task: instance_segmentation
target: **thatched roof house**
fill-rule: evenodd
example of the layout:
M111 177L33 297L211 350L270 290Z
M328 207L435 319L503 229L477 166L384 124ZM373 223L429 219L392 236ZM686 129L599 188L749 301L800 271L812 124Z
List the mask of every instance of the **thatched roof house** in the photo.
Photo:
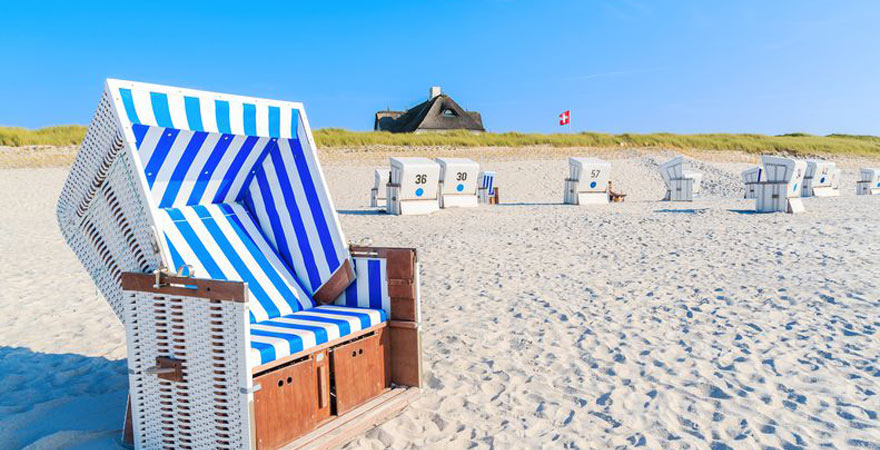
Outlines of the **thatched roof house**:
M420 132L458 130L467 130L477 132L485 132L479 112L466 111L462 108L451 98L441 92L439 87L432 87L428 100L417 105L406 111L380 111L375 114L374 130L378 131L401 132Z

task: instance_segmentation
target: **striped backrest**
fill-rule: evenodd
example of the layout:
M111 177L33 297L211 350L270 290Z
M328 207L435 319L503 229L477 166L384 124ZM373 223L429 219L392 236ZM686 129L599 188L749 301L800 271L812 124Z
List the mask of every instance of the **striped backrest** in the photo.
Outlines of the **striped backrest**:
M387 260L383 258L354 257L355 265L356 281L349 286L335 302L336 305L377 309L382 309L391 317L390 297L388 292L387 277Z
M300 289L309 297L306 303L297 297L293 303L310 304L313 295L346 267L351 258L318 160L313 138L301 104L108 79L106 92L111 96L124 138L140 177L153 219L160 231L172 236L166 216L175 211L187 221L199 219L192 213L207 205L244 210L268 247L295 278ZM163 258L170 267L174 258L172 244L163 241ZM225 252L213 255L231 262L234 258ZM267 314L272 318L274 309L266 308Z
M196 277L247 282L252 300L250 308L251 321L260 321L315 307L314 303L301 287L295 274L280 260L263 235L256 221L241 204L222 204L200 205L162 209L156 217L157 223L162 230L175 268L190 264Z

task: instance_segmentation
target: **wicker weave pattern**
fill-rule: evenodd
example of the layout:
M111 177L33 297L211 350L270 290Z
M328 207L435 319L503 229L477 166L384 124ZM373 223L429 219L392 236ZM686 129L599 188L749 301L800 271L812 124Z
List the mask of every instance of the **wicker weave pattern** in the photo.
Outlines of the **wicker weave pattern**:
M134 292L126 292L126 328L128 343L129 373L136 447L144 449L176 448L195 449L228 449L251 448L249 405L252 401L252 379L247 368L247 339L241 339L248 334L247 303L213 301L190 297ZM183 364L183 381L172 382L144 372L156 362L159 355L181 360Z
M62 234L120 320L124 320L121 290L119 280L121 273L127 271L146 272L160 266L160 259L143 201L121 136L118 131L109 95L105 93L81 146L61 194L57 208L57 215Z

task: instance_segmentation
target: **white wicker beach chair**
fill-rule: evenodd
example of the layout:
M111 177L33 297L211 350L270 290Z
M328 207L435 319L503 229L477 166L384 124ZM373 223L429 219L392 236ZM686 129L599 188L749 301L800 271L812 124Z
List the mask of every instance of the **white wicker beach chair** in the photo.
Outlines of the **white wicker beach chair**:
M496 173L493 171L480 171L478 177L478 182L477 195L479 203L484 204L498 204L497 188L495 185L495 181Z
M564 203L573 205L596 204L605 204L609 203L608 185L610 180L611 170L611 163L595 158L587 158L569 157L569 165L570 173L564 184Z
M479 207L477 196L477 179L479 172L479 165L475 161L464 158L436 158L435 160L440 166L439 203L441 208L464 207Z
M839 175L834 162L821 160L809 159L806 163L804 178L802 185L801 197L824 197L839 196L839 191L835 186Z
M663 200L668 201L692 201L695 195L699 195L701 187L702 174L690 168L684 157L678 156L660 165L659 170L667 189Z
M387 189L387 213L397 215L411 215L428 214L439 210L439 185L440 165L431 159L419 157L390 158L391 173Z
M127 337L130 401L127 438L138 448L270 449L338 445L405 406L420 385L418 268L414 249L347 247L317 156L315 144L301 104L252 98L108 79L105 92L58 202L58 217L63 234L125 326Z
M856 195L880 195L880 168L861 168L860 170L859 179L856 186Z
M762 174L763 180L757 184L756 208L757 212L780 212L797 213L805 211L800 196L806 164L804 161L781 157L762 155L762 162L763 167Z
M374 173L374 184L371 189L370 206L375 208L378 207L385 208L387 204L387 187L390 177L390 171L387 169L376 169Z
M749 199L755 199L757 195L757 186L761 179L762 167L753 167L743 171L741 174L745 188L745 194L744 198Z

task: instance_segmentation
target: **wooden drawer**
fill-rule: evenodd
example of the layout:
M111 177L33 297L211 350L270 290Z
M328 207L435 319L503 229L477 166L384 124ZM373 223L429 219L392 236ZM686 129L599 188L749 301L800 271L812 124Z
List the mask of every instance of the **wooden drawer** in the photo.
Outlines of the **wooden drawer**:
M261 389L254 394L254 410L257 441L257 449L268 450L276 449L298 437L311 431L318 422L329 416L330 412L329 389L329 375L326 352L321 352L293 364L255 377L254 382L261 384ZM321 398L322 392L326 399Z
M374 335L353 342L334 347L331 354L331 367L334 383L336 414L341 415L368 400L378 395L390 386L390 366L388 336L385 328L381 328Z

